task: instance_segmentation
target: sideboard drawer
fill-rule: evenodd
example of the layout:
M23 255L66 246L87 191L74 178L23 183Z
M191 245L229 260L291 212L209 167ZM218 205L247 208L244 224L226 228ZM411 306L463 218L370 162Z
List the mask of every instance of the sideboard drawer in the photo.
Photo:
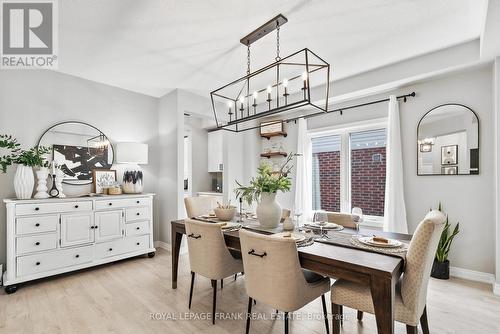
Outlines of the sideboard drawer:
M47 216L27 217L16 218L16 234L20 235L36 233L48 232L52 232L57 230L57 225L59 221L59 215L45 215Z
M126 222L138 221L148 219L150 218L150 212L149 207L139 207L135 208L132 208L126 209L125 214Z
M142 206L150 206L151 202L151 198L132 198L128 199L119 199L99 200L95 202L96 210L102 210L116 208L122 208Z
M92 201L81 201L79 202L67 202L49 203L27 204L22 204L16 205L16 215L29 215L51 213L69 212L73 212L92 211Z
M45 234L29 236L20 237L16 238L16 253L19 255L35 252L44 251L58 248L57 247L57 242L58 238L56 233L52 233L48 234Z
M17 258L17 276L23 276L30 275L52 270L62 268L68 267L85 263L92 261L93 250L93 246L84 246L86 247L81 247L70 249L61 250L53 252L29 255L20 257Z
M95 254L96 259L99 259L111 256L113 256L145 249L149 249L149 235L144 235L142 236L132 237L120 239L104 243L96 244L94 249L96 249Z
M130 236L141 235L149 233L149 221L140 221L142 222L129 223L125 225L125 234L126 236Z

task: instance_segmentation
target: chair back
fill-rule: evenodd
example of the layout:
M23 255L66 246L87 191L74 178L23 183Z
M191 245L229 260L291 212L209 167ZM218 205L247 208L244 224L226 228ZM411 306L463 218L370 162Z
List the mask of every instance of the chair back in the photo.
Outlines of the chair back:
M188 245L189 258L191 270L196 273L208 278L218 280L230 276L238 271L238 266L235 260L230 253L225 243L221 227L219 224L201 222L187 218L185 222Z
M276 309L283 310L294 310L300 308L304 299L303 295L306 291L307 284L300 266L296 244L293 239L279 238L279 239L241 229L239 233L240 237L242 257L245 274L245 283L248 296L271 306Z
M216 207L216 203L217 201L215 197L209 196L198 196L196 197L188 197L184 198L184 200L187 216L188 218L192 218L208 214Z
M353 215L344 213L331 212L327 212L328 221L349 228L356 228L356 223L355 223Z
M401 283L401 291L403 302L406 306L415 312L419 317L422 313L426 303L427 287L433 262L446 219L446 215L437 210L431 210L419 224L412 238L407 252L405 269Z

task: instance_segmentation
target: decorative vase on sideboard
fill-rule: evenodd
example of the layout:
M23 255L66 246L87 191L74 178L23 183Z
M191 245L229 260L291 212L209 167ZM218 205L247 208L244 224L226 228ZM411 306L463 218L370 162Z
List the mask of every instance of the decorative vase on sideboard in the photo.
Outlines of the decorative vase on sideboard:
M14 186L17 199L31 199L35 182L34 177L33 169L34 168L22 165L18 165L14 179Z
M262 227L269 228L276 228L280 222L282 213L281 207L276 200L276 193L262 193L260 196L260 201L257 206L256 211L259 223Z
M48 168L46 167L41 167L40 169L36 171L37 179L37 187L36 189L37 191L34 197L35 198L40 199L45 198L49 198L49 194L47 193L48 187L47 189Z

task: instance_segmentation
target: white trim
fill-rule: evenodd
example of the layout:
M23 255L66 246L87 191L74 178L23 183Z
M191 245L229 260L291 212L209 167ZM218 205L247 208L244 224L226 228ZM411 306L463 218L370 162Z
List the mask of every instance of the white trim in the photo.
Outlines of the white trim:
M493 292L495 295L500 296L500 283L495 283L494 285Z
M458 267L450 267L450 276L469 280L477 282L492 284L492 286L495 282L495 277L493 274L489 273L481 272L467 269Z
M344 133L344 132L361 131L372 129L376 129L381 126L387 129L387 117L381 117L383 118L370 119L370 120L354 122L340 124L332 126L310 129L308 129L308 135L312 138L319 137L327 135L338 135Z
M169 251L171 251L171 245L168 243L158 240L156 241L154 241L154 245L156 248L160 248Z

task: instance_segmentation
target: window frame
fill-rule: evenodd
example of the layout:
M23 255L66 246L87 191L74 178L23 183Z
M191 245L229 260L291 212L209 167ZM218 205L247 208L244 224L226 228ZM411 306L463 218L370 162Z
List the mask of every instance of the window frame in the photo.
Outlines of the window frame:
M345 213L351 213L351 195L352 191L351 186L351 159L350 154L351 150L350 143L350 135L351 133L382 129L387 129L387 118L379 118L375 119L348 123L333 126L318 128L308 130L308 138L311 140L318 137L339 135L341 139L340 164L340 212ZM359 225L368 227L383 228L384 217L364 215L364 221Z

